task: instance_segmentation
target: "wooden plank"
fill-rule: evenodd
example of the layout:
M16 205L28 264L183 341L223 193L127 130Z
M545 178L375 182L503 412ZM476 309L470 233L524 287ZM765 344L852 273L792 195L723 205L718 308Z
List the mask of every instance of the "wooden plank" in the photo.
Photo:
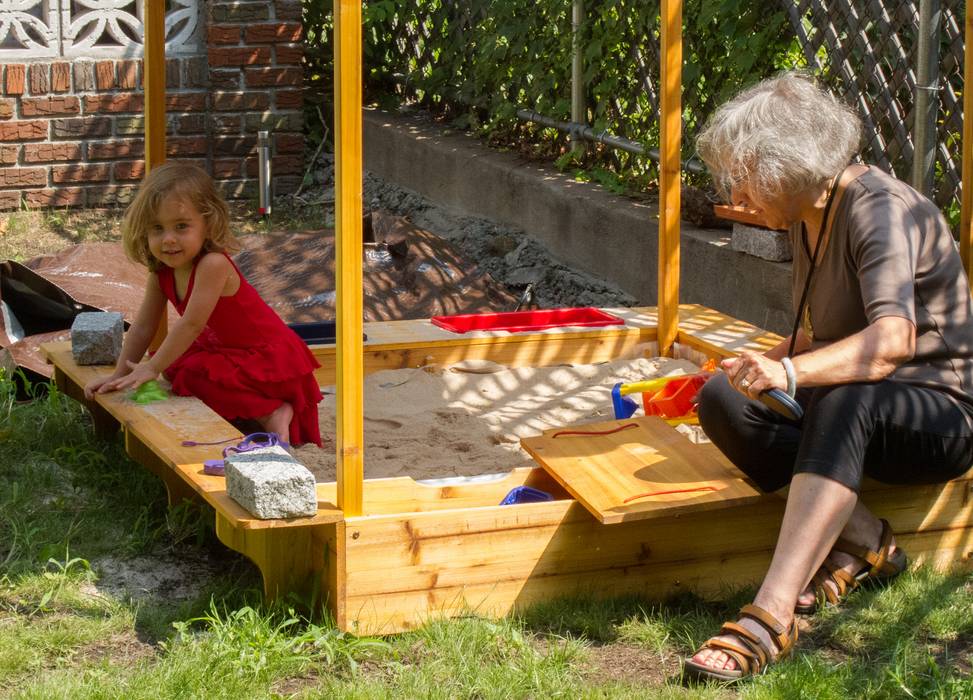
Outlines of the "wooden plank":
M193 411L183 415L175 408L164 409L160 402L156 414L141 412L125 422L127 446L132 443L133 438L145 446L176 475L204 499L233 526L242 529L266 529L299 528L342 520L343 514L333 501L319 502L319 510L315 516L298 518L262 520L254 517L227 494L224 477L206 475L203 470L202 460L220 458L222 453L221 446L208 446L188 447L181 445L184 433L178 432L179 424L165 424L164 419L175 417L191 423L194 414L204 414L200 407L210 410L200 403ZM226 422L218 429L224 433L229 429L232 437L238 438L243 436ZM210 422L215 425L223 420L213 412ZM199 422L204 423L206 418L200 415ZM132 454L134 459L140 454Z
M655 307L640 307L631 309L603 309L625 319L626 326L595 329L551 329L534 333L481 332L459 335L442 330L425 320L373 322L365 326L369 339L364 348L364 373L434 364L447 364L469 359L485 359L512 367L528 366L541 367L564 363L596 363L633 355L640 345L657 340ZM743 349L762 351L777 344L781 337L700 305L684 304L679 306L679 332L676 341L710 356L724 357L736 354ZM311 349L322 366L315 374L321 385L335 384L336 378L335 346L316 346Z
M577 337L624 331L636 328L643 330L655 329L657 322L655 307L605 307L600 310L619 317L626 322L624 326L585 327L569 326L533 331L514 332L481 330L464 333L455 333L436 326L427 319L414 319L395 321L375 321L366 323L363 328L368 337L367 345L381 345L391 349L420 345L431 347L461 344L474 345L479 343L516 342L526 339L543 338L553 336Z
M327 587L326 554L327 541L334 538L333 533L336 524L311 526L295 530L267 529L255 530L238 528L219 511L216 516L216 530L218 538L228 547L243 554L256 564L262 574L265 596L269 602L294 592L308 600L319 597L320 592Z
M503 615L533 603L575 593L607 596L634 593L653 598L688 589L703 595L721 595L727 587L757 582L764 575L783 514L784 500L767 495L756 503L722 510L717 516L703 512L604 527L576 502L569 501L348 519L344 541L346 570L343 629L369 634L394 632L414 627L433 617L468 613ZM943 566L969 559L973 546L971 481L966 480L920 487L889 487L868 481L864 500L881 516L889 518L898 538L913 559Z
M155 2L147 2L143 11L144 31L144 44L143 77L145 95L144 114L146 172L166 161L166 140L165 91L166 81L165 58L165 3Z
M661 156L659 170L660 184L658 262L658 297L659 313L658 332L659 352L660 356L671 356L678 330L679 279L680 267L680 164L682 112L681 107L682 59L682 0L662 0L660 9L661 19L660 74L662 86L660 110L660 146Z
M165 401L143 406L128 400L124 391L98 395L86 404L120 424L125 432L126 449L130 456L161 478L166 486L171 505L197 493L230 523L241 529L265 529L300 528L334 522L342 518L343 514L335 504L335 495L324 490L325 499L319 501L319 512L313 517L282 520L257 520L226 494L224 478L205 475L202 470L203 460L221 458L223 445L184 446L182 442L188 440L203 442L240 439L243 434L196 398L172 396ZM69 342L45 344L43 349L49 360L55 364L57 376L69 395L84 400L81 388L89 381L111 371L109 367L79 366L74 362Z
M334 7L334 85L336 225L335 245L337 304L337 401L336 434L338 505L349 515L361 514L363 471L363 357L362 334L363 321L362 276L362 105L361 0L337 0Z
M762 215L756 210L744 206L732 205L713 205L714 215L720 218L752 226L764 228L770 228Z
M576 430L551 429L536 437L522 439L521 446L600 521L607 524L667 516L676 511L681 513L725 508L759 500L764 496L747 482L725 457L711 445L696 445L657 416L642 417L624 420L587 424Z
M523 610L529 606L571 596L588 596L601 599L627 595L637 595L649 600L659 600L682 591L691 591L695 594L715 598L725 595L727 589L752 584L769 563L769 552L756 552L703 562L704 568L694 561L652 568L651 574L610 569L575 575L559 575L547 578L524 578L502 579L483 584L467 584L451 587L439 587L426 591L410 591L388 596L360 596L353 593L344 600L344 630L364 635L392 634L417 628L435 619L472 615L497 618ZM347 591L355 592L354 585L349 581Z
M526 485L546 491L559 499L569 499L569 495L549 474L539 467L520 467L505 471L501 465L497 465L498 473L466 478L448 478L439 480L417 481L409 477L365 479L363 491L363 515L381 515L440 510L496 506L514 487ZM317 494L319 503L336 503L336 483L317 483Z
M325 555L327 563L327 605L334 616L336 626L340 629L346 630L350 627L346 615L347 590L346 585L347 548L344 544L346 540L346 526L344 521L340 521L326 531Z
M350 519L346 524L351 531L361 528L353 558L348 559L348 579L356 594L367 595L406 590L424 590L434 583L448 586L494 582L502 571L504 576L537 576L542 578L560 574L576 574L608 568L626 570L647 564L706 559L726 551L763 550L773 545L777 529L754 534L747 525L747 515L767 510L782 515L783 501L768 499L754 508L730 508L726 520L687 514L639 523L632 521L611 527L603 527L579 503L567 501L492 507L465 511L462 521L450 512L392 516L370 519ZM701 521L723 523L719 526L728 531L725 537L699 538L688 526L696 527ZM398 571L394 580L366 579L383 564ZM465 554L457 556L455 548L462 547Z
M381 370L454 363L464 360L489 360L512 367L539 367L565 363L587 364L608 361L634 353L639 345L656 339L656 316L654 308L634 309L604 309L625 319L626 325L591 329L563 328L521 333L495 332L452 333L436 327L427 320L387 321L364 324L368 340L364 345L363 372L367 374ZM322 366L314 373L320 385L336 384L336 347L329 345L310 348Z
M699 305L680 305L680 330L677 341L714 357L728 357L736 355L745 350L764 352L778 344L783 339L776 334L761 329L753 325Z

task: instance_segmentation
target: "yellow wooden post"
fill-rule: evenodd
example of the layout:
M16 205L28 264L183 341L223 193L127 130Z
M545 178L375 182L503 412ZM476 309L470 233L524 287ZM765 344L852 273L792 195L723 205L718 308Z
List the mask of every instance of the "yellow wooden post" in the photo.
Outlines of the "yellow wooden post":
M144 121L145 141L145 161L147 171L165 161L166 136L165 103L165 3L160 0L144 0L144 47L143 78L145 102L145 117Z
M662 84L660 138L661 143L658 260L658 339L660 356L671 356L678 328L679 281L680 267L680 160L681 138L681 74L682 52L682 0L661 0L661 80Z
M166 157L165 76L165 4L162 0L144 0L145 5L143 10L144 28L143 82L145 103L144 107L145 165L147 171L163 163ZM150 346L151 351L158 349L167 334L167 320L164 313Z
M337 504L348 517L362 513L363 467L363 367L362 230L362 129L361 0L335 0L334 10L335 159L337 331L337 411L336 434L337 466Z
M973 3L967 2L965 12L964 73L963 105L962 158L962 167L960 251L964 267L969 277L973 277L971 266L973 262L973 232L971 228L973 224L973 89L968 89L973 79L973 52L970 43L973 38Z

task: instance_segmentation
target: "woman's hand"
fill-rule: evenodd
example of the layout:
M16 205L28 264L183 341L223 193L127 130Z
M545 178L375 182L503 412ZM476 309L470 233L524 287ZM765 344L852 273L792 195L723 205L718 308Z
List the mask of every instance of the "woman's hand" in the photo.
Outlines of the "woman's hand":
M750 351L743 351L740 356L723 360L720 365L726 373L732 386L749 397L754 398L763 392L775 388L786 390L787 386L787 377L785 369L779 361L771 359L761 354Z
M99 388L97 393L103 393L120 390L129 389L136 389L146 382L157 379L160 373L152 368L149 363L136 363L129 361L125 361L130 370L128 373L105 383Z

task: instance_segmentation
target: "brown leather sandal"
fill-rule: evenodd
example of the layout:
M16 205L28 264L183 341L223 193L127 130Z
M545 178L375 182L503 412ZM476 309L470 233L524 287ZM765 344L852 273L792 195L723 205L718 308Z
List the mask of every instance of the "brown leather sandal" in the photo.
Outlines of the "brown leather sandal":
M834 565L827 559L813 576L811 581L815 594L815 603L795 606L795 613L809 615L814 613L821 607L831 607L839 604L852 592L865 583L877 583L890 581L904 571L908 564L908 557L900 547L896 546L895 551L890 553L893 532L887 520L881 519L882 531L877 552L839 537L831 550L847 554L867 562L866 566L853 575ZM829 581L834 585L827 585Z
M718 669L695 662L691 658L684 660L683 671L685 676L702 680L737 681L748 676L762 674L769 665L786 657L791 653L798 638L797 620L793 620L788 629L767 611L751 603L740 610L740 618L751 618L767 631L777 648L776 654L759 636L735 622L727 622L723 624L720 634L708 640L697 652L707 649L712 649L724 652L737 663L737 668L733 670ZM742 644L738 644L718 639L719 635L731 635L737 638Z

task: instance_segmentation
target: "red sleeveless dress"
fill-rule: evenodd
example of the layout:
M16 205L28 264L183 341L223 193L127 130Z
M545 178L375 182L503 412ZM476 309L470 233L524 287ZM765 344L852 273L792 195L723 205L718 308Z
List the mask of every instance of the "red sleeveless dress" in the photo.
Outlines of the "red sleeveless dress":
M317 406L322 397L313 372L319 365L305 344L262 299L227 255L240 278L240 289L232 296L220 297L203 330L187 351L164 372L176 395L197 397L225 419L254 418L270 414L284 402L290 403L294 410L288 441L294 445L310 442L321 446ZM195 263L190 276L185 299L177 300L173 268L164 267L156 273L162 291L180 315L184 313L193 289L196 271Z

